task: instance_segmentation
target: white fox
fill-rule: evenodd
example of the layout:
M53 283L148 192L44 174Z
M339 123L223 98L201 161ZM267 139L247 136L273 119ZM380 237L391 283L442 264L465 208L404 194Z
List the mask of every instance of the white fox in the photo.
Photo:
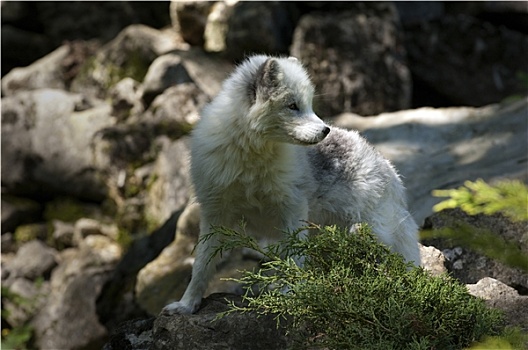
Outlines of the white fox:
M326 125L312 110L313 86L303 66L295 59L259 55L248 58L224 83L221 92L205 109L192 134L191 143L191 174L197 198L201 208L200 236L209 234L212 226L223 226L237 229L242 219L246 222L246 231L263 236L277 237L281 232L294 231L311 222L322 225L334 224L353 230L357 222L368 222L380 241L415 264L421 264L417 236L418 227L407 210L404 187L398 175L389 161L385 159L357 133ZM180 301L167 305L162 312L168 314L178 313L185 314L197 311L210 279L215 271L217 259L209 260L214 246L218 243L214 238L198 244L191 281Z

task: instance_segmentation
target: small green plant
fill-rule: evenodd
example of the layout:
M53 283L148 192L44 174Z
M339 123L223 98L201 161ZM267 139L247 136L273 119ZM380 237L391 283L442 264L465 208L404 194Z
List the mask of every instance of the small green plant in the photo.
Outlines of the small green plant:
M521 182L516 180L504 181L499 182L494 185L490 185L480 179L474 182L466 181L463 186L457 189L439 190L434 190L433 195L437 197L449 197L449 199L443 201L434 206L433 209L436 213L444 209L460 208L470 215L483 214L489 215L494 213L501 212L513 221L519 221L528 220L528 187Z
M45 221L50 222L53 220L58 220L66 222L74 222L80 218L91 217L96 217L97 213L97 210L95 206L80 201L74 198L68 197L58 197L46 204L43 215Z
M27 343L31 340L33 333L33 328L29 325L25 325L23 326L11 329L6 328L2 330L1 349L20 350L27 349Z
M506 327L502 335L500 336L489 336L485 337L482 341L474 344L468 350L509 350L526 349L528 344L528 334L518 327Z
M30 324L25 324L14 328L3 327L1 331L1 349L11 349L18 350L27 349L30 341L33 335L33 328ZM29 310L33 308L34 301L25 298L16 293L13 293L9 288L2 286L1 288L2 300L2 304L6 298L7 299L25 309L25 310ZM2 316L2 325L4 325L4 319L9 316L9 311L2 308L1 312Z
M511 103L521 101L526 98L528 91L528 72L524 71L517 71L515 75L517 84L517 89L513 93L513 94L503 99L502 103Z
M262 250L249 235L217 226L211 235L219 235L223 243L216 248L215 254L238 247L249 247L261 253L266 259L261 270L243 272L243 277L234 280L248 288L244 298L247 306L240 307L233 304L229 313L254 311L259 314L274 314L279 325L287 326L294 348L327 349L460 349L479 340L486 335L497 335L501 327L501 314L497 311L486 307L483 301L468 294L465 286L449 276L434 277L424 270L405 262L401 256L390 252L388 248L379 243L366 225L360 225L355 234L333 227L309 227L316 233L303 240L298 238L296 233L288 234L284 241ZM304 257L304 266L300 267L293 261L300 256Z
M466 181L464 186L454 189L433 191L433 195L439 197L449 197L432 208L437 212L447 209L459 208L471 216L480 214L491 215L497 213L501 213L512 221L517 222L528 220L528 188L521 181L503 181L491 186L480 179L474 182ZM467 247L496 260L503 262L509 266L528 271L528 258L516 243L507 242L501 237L485 228L479 228L460 220L455 220L451 226L433 230L424 230L421 234L421 238L448 238L453 244Z

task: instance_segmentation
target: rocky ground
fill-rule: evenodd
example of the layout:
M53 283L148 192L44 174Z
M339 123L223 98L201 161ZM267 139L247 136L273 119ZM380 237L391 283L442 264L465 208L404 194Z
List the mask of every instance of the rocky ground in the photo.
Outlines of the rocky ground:
M459 187L466 180L528 179L528 107L525 60L528 55L528 10L513 3L431 3L427 4L387 3L248 3L187 1L150 5L132 2L67 4L2 2L2 323L3 335L29 325L32 347L42 349L99 349L106 343L106 349L154 349L199 348L192 334L224 306L221 296L212 297L191 323L187 317L153 317L169 300L180 298L189 277L192 264L191 252L196 241L199 207L186 204L190 196L188 168L188 135L203 106L219 91L222 81L247 52L293 54L305 63L320 93L315 105L317 113L335 125L357 129L398 167L408 189L410 207L417 222L427 228L444 227L452 216L487 227L528 253L527 225L510 222L501 215L469 217L457 211L433 214L432 207L439 199L431 196L432 189ZM470 291L507 312L508 323L528 329L528 274L446 241L423 241L422 256L427 268L439 272L447 270L467 285ZM218 348L244 348L248 338L283 340L282 336L264 325L249 332L232 332L251 321L251 315L214 326L208 341ZM257 260L236 252L224 261L217 276L235 276L237 269L257 266ZM231 282L212 283L209 293L239 293L239 287ZM81 14L84 21L71 22Z

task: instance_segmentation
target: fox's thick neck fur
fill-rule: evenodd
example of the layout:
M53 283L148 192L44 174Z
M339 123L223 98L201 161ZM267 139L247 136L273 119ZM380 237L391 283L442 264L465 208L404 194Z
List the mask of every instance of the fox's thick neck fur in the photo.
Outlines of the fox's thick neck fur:
M195 134L192 157L202 159L203 163L198 164L194 161L192 170L197 177L202 177L209 180L195 185L195 190L200 194L207 193L207 197L201 201L203 205L209 205L208 200L216 201L223 200L234 206L242 202L263 212L271 203L262 200L262 196L274 193L277 201L281 200L280 195L287 195L292 187L300 179L299 172L307 163L306 154L298 150L302 146L264 139L255 134L254 130L250 128L244 115L237 115L237 110L232 107L232 114L218 118L213 125L198 129ZM204 138L209 140L200 147L194 147ZM217 132L219 127L224 130L237 130L237 132ZM230 187L237 188L233 192Z
M215 105L210 105L208 109L209 117L213 120L195 129L193 143L204 144L200 147L192 147L198 151L193 154L194 159L198 158L207 159L208 165L198 171L206 171L206 177L211 179L217 186L228 186L243 175L247 176L253 173L257 174L267 170L275 172L277 167L282 168L288 164L283 164L282 159L289 159L282 156L293 151L296 146L263 139L255 135L255 131L248 127L249 121L234 105L230 105L228 110L223 106L217 106L223 110L223 114L214 114ZM256 164L251 161L257 158L262 160ZM236 132L224 132L227 130L236 130Z

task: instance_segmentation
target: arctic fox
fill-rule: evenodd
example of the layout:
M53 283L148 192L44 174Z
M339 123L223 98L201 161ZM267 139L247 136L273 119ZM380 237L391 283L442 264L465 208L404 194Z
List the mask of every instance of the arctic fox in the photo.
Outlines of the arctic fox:
M218 96L205 108L191 136L191 174L197 199L201 207L200 235L209 234L212 225L237 228L242 219L246 222L246 231L262 236L277 237L278 233L298 230L309 222L325 225L334 224L353 230L355 223L368 222L379 240L403 255L405 259L419 266L420 258L417 236L417 226L407 209L403 184L393 166L385 159L356 132L328 126L312 111L313 86L303 66L294 58L281 58L258 55L251 57L238 67L224 83ZM213 239L198 244L190 283L180 301L167 305L162 312L166 314L193 313L198 309L209 281L214 273L217 260L210 260L211 250L218 242Z

